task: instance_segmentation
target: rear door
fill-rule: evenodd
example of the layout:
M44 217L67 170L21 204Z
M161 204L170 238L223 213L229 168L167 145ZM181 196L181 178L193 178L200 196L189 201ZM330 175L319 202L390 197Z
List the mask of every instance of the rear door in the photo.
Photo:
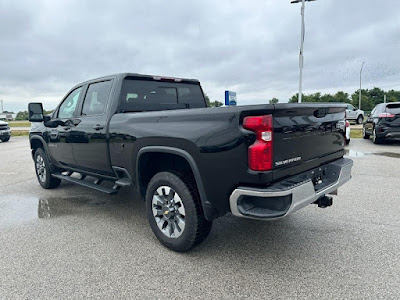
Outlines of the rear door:
M74 121L76 124L71 133L71 138L73 142L73 150L75 160L80 169L101 174L108 175L112 174L112 169L109 161L107 137L107 108L110 103L110 96L113 80L109 79L91 83L89 84L79 112Z
M281 177L298 173L331 161L343 156L344 150L344 138L342 124L345 117L346 104L305 104L287 104L275 105L275 110L273 114L274 120L273 153L274 161L274 178Z

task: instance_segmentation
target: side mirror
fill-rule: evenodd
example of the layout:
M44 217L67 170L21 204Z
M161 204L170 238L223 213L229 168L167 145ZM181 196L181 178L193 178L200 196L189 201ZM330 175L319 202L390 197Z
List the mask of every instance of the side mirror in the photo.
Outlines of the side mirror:
M29 103L28 106L28 120L31 122L44 122L43 109L42 103Z
M357 108L352 109L355 111L357 111Z

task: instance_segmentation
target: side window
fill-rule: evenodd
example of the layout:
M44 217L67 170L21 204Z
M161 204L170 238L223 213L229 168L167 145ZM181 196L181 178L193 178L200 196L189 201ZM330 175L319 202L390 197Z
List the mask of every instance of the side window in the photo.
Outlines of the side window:
M82 115L100 115L104 113L106 108L110 93L112 85L112 81L111 80L90 84L87 91L84 101L82 111Z
M58 118L70 118L72 117L76 107L82 88L81 86L70 93L60 106L58 113Z
M376 110L375 113L377 115L383 112L384 112L384 106L382 105L378 105Z
M347 109L350 110L354 111L352 110L354 110L354 106L350 105L347 105Z

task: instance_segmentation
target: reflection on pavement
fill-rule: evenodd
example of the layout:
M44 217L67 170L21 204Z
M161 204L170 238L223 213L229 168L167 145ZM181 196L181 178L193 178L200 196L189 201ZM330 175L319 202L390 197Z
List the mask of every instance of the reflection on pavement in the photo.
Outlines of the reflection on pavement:
M385 157L396 158L400 158L400 153L386 152L377 152L367 153L354 150L345 149L345 156L354 157L362 157L370 155L382 156Z
M77 196L78 197L53 197L39 198L38 203L38 218L43 219L56 217L57 216L74 214L79 211L83 209L88 208L92 205L103 205L110 201L107 197L103 198L97 198Z

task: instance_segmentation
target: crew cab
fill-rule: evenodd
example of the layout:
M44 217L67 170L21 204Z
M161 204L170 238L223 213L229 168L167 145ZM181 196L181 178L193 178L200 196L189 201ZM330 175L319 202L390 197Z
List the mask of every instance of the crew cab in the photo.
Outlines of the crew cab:
M56 188L62 179L110 194L116 194L121 187L131 187L136 191L137 197L145 199L147 217L154 233L161 243L172 250L183 252L188 250L205 239L209 233L214 219L230 213L236 216L264 220L272 220L284 217L312 203L324 208L332 204L331 194L351 178L352 160L343 157L345 140L340 122L344 121L346 105L342 104L272 104L214 108L208 108L198 80L124 73L99 78L81 83L72 88L50 116L44 116L42 103L29 103L29 119L33 124L30 133L30 143L38 180L43 188Z

